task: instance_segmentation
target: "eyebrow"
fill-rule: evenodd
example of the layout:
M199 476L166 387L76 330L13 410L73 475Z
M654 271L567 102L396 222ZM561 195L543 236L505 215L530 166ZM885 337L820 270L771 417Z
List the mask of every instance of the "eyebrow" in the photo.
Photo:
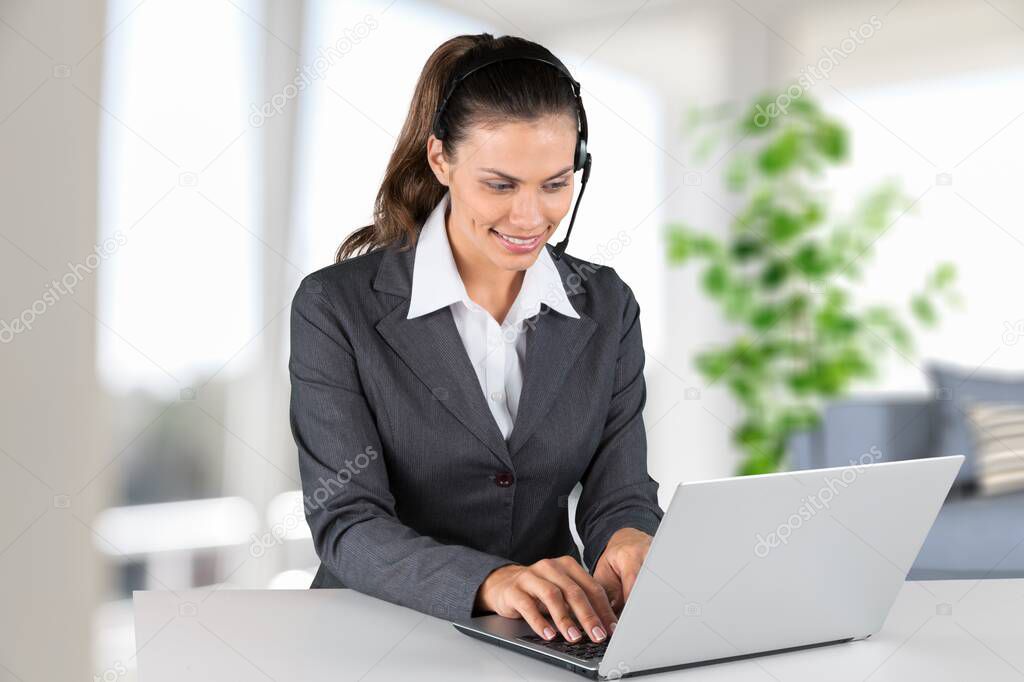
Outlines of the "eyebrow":
M511 181L518 182L522 182L522 180L496 169L490 168L481 168L482 171L494 174ZM549 177L545 179L545 182L563 175L574 168L570 165Z

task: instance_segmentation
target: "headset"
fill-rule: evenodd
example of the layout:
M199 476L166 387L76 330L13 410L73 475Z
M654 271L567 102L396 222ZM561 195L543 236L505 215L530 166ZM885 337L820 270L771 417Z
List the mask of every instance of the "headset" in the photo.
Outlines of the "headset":
M443 141L447 132L441 120L449 100L460 83L473 73L498 62L520 59L542 62L557 69L563 78L569 81L576 101L578 117L577 139L574 160L574 172L583 170L580 190L565 237L554 249L556 259L561 259L569 240L576 216L590 173L592 157L587 150L588 129L586 115L580 94L581 88L580 83L575 80L562 62L546 49L538 45L513 45L489 50L460 67L457 73L451 80L441 101L436 110L432 125L432 134Z

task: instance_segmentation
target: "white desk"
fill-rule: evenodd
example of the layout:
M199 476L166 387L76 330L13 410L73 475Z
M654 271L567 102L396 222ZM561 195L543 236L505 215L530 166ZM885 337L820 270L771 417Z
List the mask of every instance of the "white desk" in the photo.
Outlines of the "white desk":
M137 592L134 597L140 682L275 680L327 681L460 680L582 680L581 676L462 635L448 623L347 590L261 591L210 589L184 592ZM1024 580L907 582L882 631L864 641L663 673L646 679L697 682L751 680L762 682L957 680L995 682L1024 680Z

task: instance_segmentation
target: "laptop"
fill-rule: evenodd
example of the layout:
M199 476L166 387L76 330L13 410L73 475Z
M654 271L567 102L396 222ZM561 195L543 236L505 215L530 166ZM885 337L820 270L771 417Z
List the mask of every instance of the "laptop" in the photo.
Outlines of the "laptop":
M676 489L612 636L598 644L585 637L573 645L559 636L549 642L535 635L525 621L492 614L452 623L460 632L596 679L612 679L865 639L880 629L950 489L964 456L951 456L729 478L681 484Z

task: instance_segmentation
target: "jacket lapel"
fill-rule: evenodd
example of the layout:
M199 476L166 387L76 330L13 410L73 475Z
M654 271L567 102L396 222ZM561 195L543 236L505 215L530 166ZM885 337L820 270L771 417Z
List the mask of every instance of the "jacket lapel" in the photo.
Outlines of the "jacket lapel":
M509 440L509 451L512 456L525 444L548 413L553 401L563 386L568 371L589 340L597 325L590 317L581 312L574 300L575 296L571 294L569 299L580 315L579 319L564 316L542 304L542 311L527 323L526 355L522 391L519 403L519 408Z
M511 469L511 460L506 443L489 410L449 308L445 308L411 319L407 318L410 303L414 248L403 252L387 249L382 258L373 284L376 290L402 297L402 302L376 324L377 331L436 398L507 467Z
M402 297L402 301L377 323L376 328L383 338L435 397L509 469L513 468L512 455L522 447L543 420L560 388L568 371L596 328L596 322L580 311L580 302L586 292L565 260L555 260L569 299L580 315L578 319L565 316L543 305L541 313L527 321L526 361L518 413L508 441L504 439L491 413L452 316L450 307L408 320L415 249L404 251L385 249L373 285L376 291Z

